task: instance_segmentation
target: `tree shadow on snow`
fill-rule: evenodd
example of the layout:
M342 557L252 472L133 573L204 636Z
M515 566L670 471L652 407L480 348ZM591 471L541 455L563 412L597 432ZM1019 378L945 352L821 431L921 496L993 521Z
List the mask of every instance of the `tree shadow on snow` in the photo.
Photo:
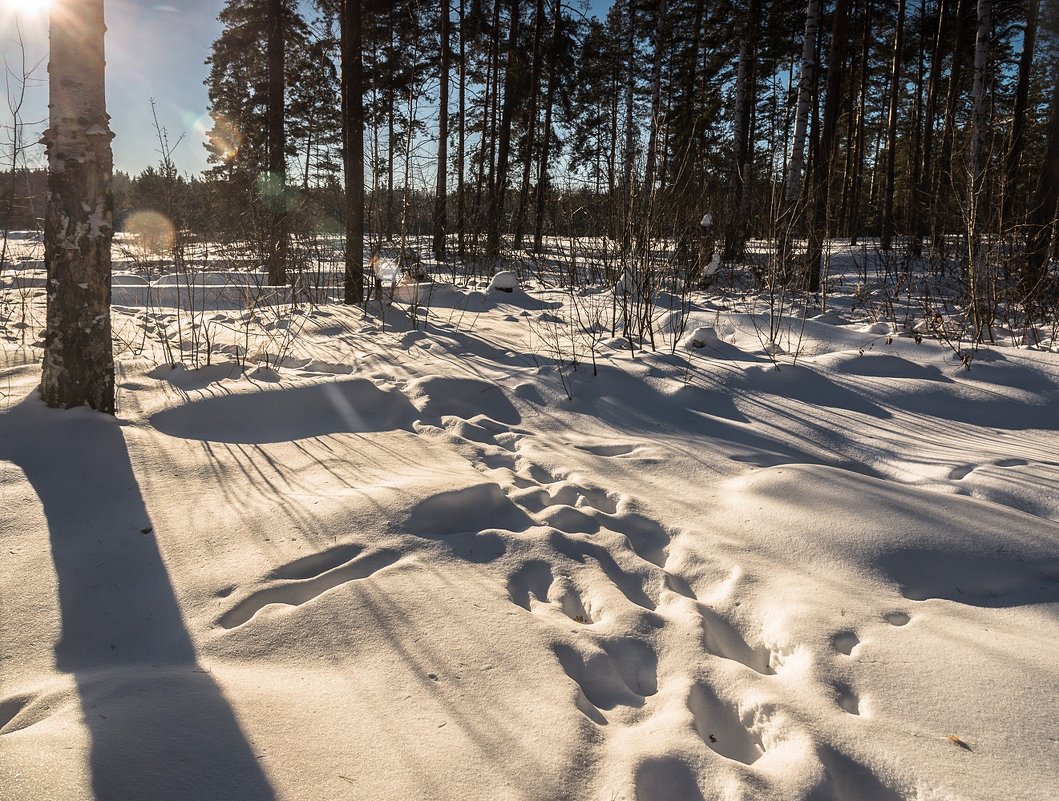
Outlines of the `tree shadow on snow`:
M91 735L90 766L94 798L130 801L182 801L193 798L269 801L275 796L218 684L199 667L130 460L118 421L84 409L51 411L34 395L0 415L0 458L20 467L39 498L48 524L63 632L55 647L56 667L75 676L85 724Z

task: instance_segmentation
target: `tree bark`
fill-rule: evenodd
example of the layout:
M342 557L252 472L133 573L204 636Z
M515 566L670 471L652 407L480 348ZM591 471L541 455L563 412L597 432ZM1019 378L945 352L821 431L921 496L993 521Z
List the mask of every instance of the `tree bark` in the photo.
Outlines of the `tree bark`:
M816 82L816 59L820 17L820 0L808 0L801 64L799 76L791 154L785 178L783 208L778 223L779 227L778 266L785 280L789 279L791 272L791 238L793 237L799 197L801 193L803 173L805 168L805 149L810 111Z
M286 207L286 186L285 85L284 0L268 0L267 13L268 35L267 43L268 79L268 104L266 142L269 176L265 184L266 200L271 210L267 261L269 285L278 286L286 284L287 241L288 237L288 215Z
M1028 93L1037 28L1040 0L1027 0L1027 19L1023 37L1023 45L1020 59L1009 147L1006 159L1001 222L1001 229L1011 219L1013 202L1023 147L1023 134L1025 126L1028 101Z
M1059 69L1054 76L1046 153L1041 165L1034 201L1030 211L1030 228L1027 253L1026 295L1033 296L1039 294L1046 276L1046 263L1059 200Z
M522 248L524 222L529 193L536 140L540 86L545 0L537 0L534 15L533 49L526 119L526 141L522 165L522 178L514 221L514 249Z
M812 293L820 290L823 267L823 241L829 230L828 210L830 191L833 175L832 157L837 137L838 110L842 92L842 68L844 64L848 30L850 0L836 0L833 18L822 128L816 162L814 166L814 219L809 234L808 285Z
M992 21L992 0L978 0L977 7L978 22L976 39L972 95L972 126L969 158L968 239L968 275L972 317L975 325L975 337L981 336L983 326L987 321L984 307L983 285L985 278L984 252L981 235L986 167L986 91L988 80L988 67Z
M880 237L880 248L885 251L891 250L894 230L894 208L897 120L901 82L901 62L906 4L904 0L899 0L894 38L890 77L889 106L887 120L887 140L884 193Z
M746 13L743 35L740 41L739 59L736 78L734 110L734 160L729 198L724 251L725 261L742 259L745 248L749 191L748 185L752 156L749 128L751 112L755 103L754 92L757 36L760 26L759 20L761 0L750 0Z
M552 137L552 118L555 94L558 86L559 70L556 56L560 40L561 24L561 0L555 0L553 9L552 36L552 58L550 66L548 85L545 100L545 115L543 125L543 136L536 191L536 207L534 233L534 252L538 254L542 252L544 209L549 178L549 162Z
M114 414L114 370L110 313L111 246L113 223L111 131L105 103L104 0L53 0L51 13L49 77L50 95L49 127L44 136L48 159L48 197L44 235L47 280L47 314L41 395L48 406L63 408L85 405L105 413Z
M921 255L922 241L927 232L929 217L928 211L931 188L934 184L934 172L935 168L933 156L934 130L937 114L937 102L940 90L942 69L942 52L944 32L952 0L938 0L935 35L930 64L930 77L928 82L926 104L924 116L920 166L919 173L920 178L913 215L914 235L912 252L915 257Z
M957 0L956 20L946 101L946 107L942 133L941 151L935 171L934 188L931 194L932 204L931 217L931 251L939 255L943 244L941 212L941 197L943 188L952 184L952 154L954 145L956 109L959 97L963 63L961 49L966 11L966 7L970 0Z
M362 0L341 0L341 95L343 131L343 159L346 205L345 223L344 302L350 305L364 302L364 151L363 128L364 120L362 38L363 22Z
M505 70L503 103L498 127L497 158L495 178L492 185L492 195L490 203L486 253L488 257L495 259L499 253L509 166L512 122L515 104L518 96L516 81L518 61L518 40L521 12L521 0L509 0L509 32Z
M448 149L449 64L449 0L440 0L440 45L439 78L440 82L439 99L439 129L437 167L437 184L434 214L433 252L436 260L440 261L445 259L446 215L448 175L447 169Z

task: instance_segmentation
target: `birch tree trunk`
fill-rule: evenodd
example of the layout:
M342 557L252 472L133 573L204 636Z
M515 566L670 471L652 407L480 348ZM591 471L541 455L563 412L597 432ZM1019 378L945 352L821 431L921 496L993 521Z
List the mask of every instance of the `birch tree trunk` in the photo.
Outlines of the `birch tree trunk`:
M63 408L85 405L106 413L114 414L114 370L110 314L111 242L113 234L112 165L111 134L105 101L104 0L52 0L50 27L50 118L44 140L47 150L49 191L44 230L45 260L47 275L47 316L41 395L49 406Z
M778 266L785 281L789 279L792 271L791 258L791 239L794 233L794 224L797 217L796 208L801 191L803 175L805 168L805 149L809 117L816 81L816 65L817 43L820 19L820 0L808 0L801 66L800 69L790 158L787 168L784 190L783 208L779 221Z
M785 188L785 202L788 209L794 205L800 193L805 165L805 146L808 128L808 122L816 76L816 63L817 41L820 18L820 0L809 0L806 16L806 23L796 105L792 150Z

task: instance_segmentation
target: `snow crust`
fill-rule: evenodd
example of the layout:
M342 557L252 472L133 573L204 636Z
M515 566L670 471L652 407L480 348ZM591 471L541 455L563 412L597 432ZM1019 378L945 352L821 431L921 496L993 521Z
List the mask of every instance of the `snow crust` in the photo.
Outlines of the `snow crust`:
M33 799L501 799L839 801L1044 801L1055 797L1059 758L1059 500L1056 495L1059 355L1007 347L983 348L968 371L944 344L907 337L845 309L785 323L772 343L767 313L693 300L691 310L669 320L657 353L608 344L609 330L595 333L595 375L586 357L571 367L573 295L564 290L484 295L439 287L422 328L397 307L364 311L331 303L290 315L281 331L299 326L283 353L222 349L208 368L160 367L160 352L123 350L118 356L118 419L42 407L32 348L5 339L0 387L0 798ZM156 342L162 319L119 308L114 326L120 340Z

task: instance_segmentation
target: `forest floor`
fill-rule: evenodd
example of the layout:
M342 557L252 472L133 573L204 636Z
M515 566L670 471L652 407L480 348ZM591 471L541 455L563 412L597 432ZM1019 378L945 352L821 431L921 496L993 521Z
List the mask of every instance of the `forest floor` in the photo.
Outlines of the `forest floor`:
M1059 749L1059 353L1004 345L980 347L967 368L951 346L880 316L851 275L827 312L807 317L748 299L696 293L675 320L671 305L654 309L658 350L634 349L599 322L613 304L608 291L572 293L527 281L513 292L438 286L415 320L404 307L211 308L198 322L173 309L115 307L118 417L46 409L38 399L40 302L8 288L0 351L0 790L3 800L244 801L347 799L665 801L1044 801L1055 797Z

